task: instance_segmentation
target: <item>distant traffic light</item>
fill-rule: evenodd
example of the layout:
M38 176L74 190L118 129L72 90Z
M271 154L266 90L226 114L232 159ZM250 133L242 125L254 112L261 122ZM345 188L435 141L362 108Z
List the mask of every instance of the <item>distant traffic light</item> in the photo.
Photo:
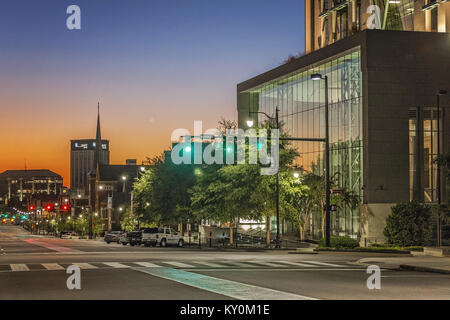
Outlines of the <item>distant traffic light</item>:
M53 205L48 204L48 205L45 206L45 210L50 211L48 212L53 211Z
M29 207L29 211L31 211L35 210L35 206L34 205L30 205Z
M66 204L65 203L62 207L63 212L64 211L68 211L70 209L70 205Z

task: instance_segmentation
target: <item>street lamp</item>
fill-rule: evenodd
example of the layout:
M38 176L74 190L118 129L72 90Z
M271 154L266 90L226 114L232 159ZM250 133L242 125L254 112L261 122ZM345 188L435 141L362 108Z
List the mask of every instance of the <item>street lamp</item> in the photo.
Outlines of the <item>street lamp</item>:
M321 80L325 80L325 164L326 194L326 201L325 232L325 236L326 246L329 247L330 245L331 228L330 227L330 166L329 143L329 118L328 95L328 77L318 73L316 73L311 75L311 79L316 81Z
M276 223L277 227L276 240L276 248L280 248L281 244L280 239L280 231L279 206L279 170L277 170L276 175ZM259 111L255 111L253 112L249 110L249 119L251 114L261 114L265 115L268 119L276 121L275 122L277 131L279 128L279 110L277 106L275 109L275 118L271 117L267 113ZM253 126L253 122L250 118L247 122L247 126L251 127ZM278 140L277 143L279 143Z
M441 172L440 165L438 162L437 167L437 186L436 184L437 191L438 213L438 221L437 225L438 229L437 236L437 246L439 247L442 245L441 222L440 208L441 202ZM447 90L439 90L437 94L437 118L438 116L437 125L437 140L438 138L437 147L437 156L440 157L440 146L441 142L440 135L440 122L442 118L440 111L440 95L447 95Z
M127 177L124 175L121 177L123 182L123 187L122 192L125 193L126 189L126 183Z

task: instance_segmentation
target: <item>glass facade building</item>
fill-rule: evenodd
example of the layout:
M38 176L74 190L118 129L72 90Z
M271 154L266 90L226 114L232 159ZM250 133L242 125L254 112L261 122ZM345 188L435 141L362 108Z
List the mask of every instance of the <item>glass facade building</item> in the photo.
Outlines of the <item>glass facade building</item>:
M362 126L362 84L361 55L359 47L329 58L319 63L297 71L242 92L249 96L249 105L250 111L262 111L270 115L274 115L276 106L280 111L280 120L291 137L310 138L323 138L325 134L324 112L325 108L325 86L323 81L312 81L310 76L314 73L320 73L328 76L329 88L330 160L331 174L340 189L351 190L358 194L362 197L363 173L362 162L363 153ZM323 176L324 143L318 142L304 142L294 141L293 145L298 151L300 155L296 161L298 166L303 168L307 171ZM347 208L341 208L337 212L333 212L331 221L333 234L351 236L356 238L360 236L361 214L360 209L354 210ZM320 237L321 213L314 214L310 230L315 237ZM264 117L257 120L263 121Z

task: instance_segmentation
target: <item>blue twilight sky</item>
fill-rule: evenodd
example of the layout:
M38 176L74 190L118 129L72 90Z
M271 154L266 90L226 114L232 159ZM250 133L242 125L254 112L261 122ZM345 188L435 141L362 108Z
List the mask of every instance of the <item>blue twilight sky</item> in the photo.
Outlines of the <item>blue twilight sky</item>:
M204 120L204 129L214 126L220 117L236 119L236 84L279 65L287 56L304 51L304 0L231 0L227 1L201 0L0 0L0 145L0 170L22 168L26 158L28 167L40 167L53 168L68 181L69 156L68 139L92 137L95 133L95 121L97 100L101 102L102 130L103 136L111 140L112 163L123 163L126 157L142 159L159 154L170 145L170 133L178 127L192 129L194 120ZM81 30L69 31L66 27L66 7L75 3L81 7ZM51 140L55 153L37 152Z

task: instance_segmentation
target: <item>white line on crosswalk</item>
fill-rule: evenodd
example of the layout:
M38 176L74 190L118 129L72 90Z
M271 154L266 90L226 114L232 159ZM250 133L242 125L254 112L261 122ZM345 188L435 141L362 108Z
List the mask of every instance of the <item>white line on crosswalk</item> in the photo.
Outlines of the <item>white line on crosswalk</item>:
M245 268L251 267L251 265L241 262L231 261L227 261L224 263L230 264L234 266L237 266Z
M130 266L115 262L103 262L103 264L107 265L114 268L130 268Z
M295 266L308 267L319 267L315 265L310 265L302 263L287 261L275 261L275 262L283 264L291 265Z
M207 266L211 267L215 267L222 268L225 266L214 263L203 261L197 261L194 263Z
M273 267L277 268L281 266L278 264L273 263L269 262L255 261L249 261L249 263L250 263L266 266Z
M171 261L172 262L163 262L163 263L171 265L178 267L185 268L194 268L194 266L187 264L179 262L175 262Z
M10 264L11 270L14 271L30 271L30 270L27 266L26 264Z
M328 263L313 261L302 261L304 262L312 264L320 265L325 266L338 267L342 267L339 265Z
M151 263L147 262L132 262L134 263L141 266L145 267L156 268L161 267L161 266Z
M65 268L60 265L56 263L42 263L42 267L43 266L48 270L65 270L63 269Z
M73 264L77 266L81 269L96 269L99 268L95 266L88 263L75 263Z

